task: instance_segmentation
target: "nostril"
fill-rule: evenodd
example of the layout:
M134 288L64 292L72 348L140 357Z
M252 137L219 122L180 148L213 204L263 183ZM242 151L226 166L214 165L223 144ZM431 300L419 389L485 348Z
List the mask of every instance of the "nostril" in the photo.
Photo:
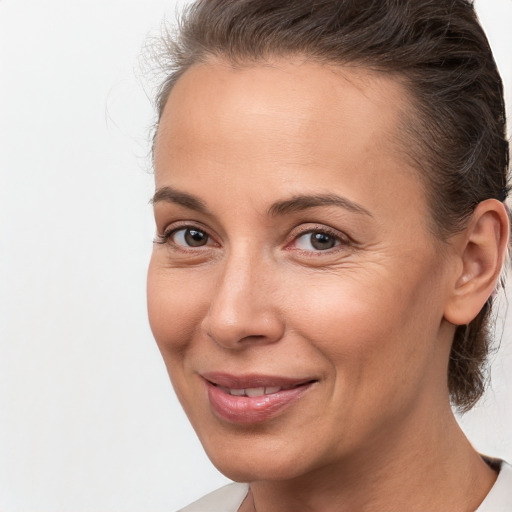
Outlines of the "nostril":
M209 331L206 332L208 337L218 345L223 347L239 349L253 343L264 343L268 339L266 335L250 335L238 334L235 332L219 331L215 331L215 334Z
M232 349L240 349L253 344L273 343L281 339L285 330L284 324L278 314L270 309L262 309L258 311L257 308L243 307L236 311L219 309L218 305L208 312L201 325L204 333L219 346Z

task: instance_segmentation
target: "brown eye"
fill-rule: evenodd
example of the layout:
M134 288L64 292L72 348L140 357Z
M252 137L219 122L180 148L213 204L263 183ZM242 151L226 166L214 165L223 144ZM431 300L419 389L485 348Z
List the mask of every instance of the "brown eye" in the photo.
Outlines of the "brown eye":
M321 250L329 249L335 246L336 241L333 237L327 234L323 233L311 233L311 244L316 250Z
M180 229L174 232L173 237L173 241L178 245L192 247L200 247L205 245L208 243L209 237L205 232L195 228L183 228L185 229Z
M296 247L302 250L311 251L319 251L331 249L340 243L339 239L331 234L319 231L306 233L296 239Z

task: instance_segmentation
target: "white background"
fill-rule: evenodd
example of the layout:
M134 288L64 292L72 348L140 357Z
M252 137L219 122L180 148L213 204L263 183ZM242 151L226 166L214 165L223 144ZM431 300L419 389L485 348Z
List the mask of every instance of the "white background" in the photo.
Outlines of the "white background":
M153 188L149 157L149 131L154 116L137 72L137 60L147 34L158 31L164 14L174 19L175 2L160 0L46 0L4 0L0 2L1 87L0 92L0 506L1 512L170 512L226 481L207 461L174 396L148 326L145 307L145 274L153 236L149 199ZM481 405L461 421L466 431L479 450L512 460L512 321L503 334L502 349L493 364L493 386ZM482 0L476 3L506 83L509 106L512 99L512 0Z

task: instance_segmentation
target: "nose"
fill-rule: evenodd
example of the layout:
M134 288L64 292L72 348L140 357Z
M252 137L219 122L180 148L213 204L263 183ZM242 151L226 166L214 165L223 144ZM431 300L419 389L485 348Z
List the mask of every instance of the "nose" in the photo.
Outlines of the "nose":
M232 255L226 259L216 281L209 309L202 322L202 328L213 341L224 348L240 350L254 344L266 344L275 342L282 338L285 326L284 320L277 303L278 288L277 280L272 278L273 272L260 258L243 254Z

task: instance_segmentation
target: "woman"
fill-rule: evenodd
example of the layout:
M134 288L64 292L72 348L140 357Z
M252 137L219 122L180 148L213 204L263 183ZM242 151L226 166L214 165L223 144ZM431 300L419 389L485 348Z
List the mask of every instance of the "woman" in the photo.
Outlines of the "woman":
M183 509L189 511L463 511L498 512L512 509L512 468L504 462L484 458L474 450L456 423L450 405L466 411L482 396L491 304L507 249L509 226L506 208L508 156L502 86L489 46L470 4L464 0L323 0L209 0L196 3L185 16L176 39L167 43L171 67L158 98L159 119L154 141L156 242L148 274L148 305L151 326L178 396L210 459L220 471L237 482Z

